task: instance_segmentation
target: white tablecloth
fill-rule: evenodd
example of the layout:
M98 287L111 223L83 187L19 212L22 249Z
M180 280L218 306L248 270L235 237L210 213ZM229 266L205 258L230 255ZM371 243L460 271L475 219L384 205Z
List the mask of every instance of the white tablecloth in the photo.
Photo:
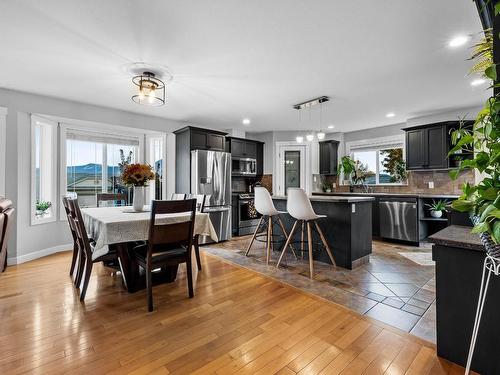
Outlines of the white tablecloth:
M120 207L85 208L81 210L85 226L89 237L93 239L96 243L93 249L93 259L100 257L108 252L108 245L118 243L147 240L149 232L149 225L151 212L123 212L131 210L131 207ZM210 219L208 213L197 213L195 219L194 234L209 236L213 241L218 241L217 235ZM185 214L166 214L162 215L157 215L157 223L164 224L180 222L184 221L190 216Z

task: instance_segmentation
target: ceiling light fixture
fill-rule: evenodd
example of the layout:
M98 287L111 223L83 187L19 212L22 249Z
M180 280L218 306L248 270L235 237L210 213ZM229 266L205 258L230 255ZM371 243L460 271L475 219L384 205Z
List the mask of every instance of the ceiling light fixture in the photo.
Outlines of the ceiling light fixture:
M155 77L155 74L151 72L145 71L140 75L134 76L132 79L133 84L138 88L138 93L132 96L132 100L136 103L141 104L152 106L161 106L165 104L165 86L164 82L159 79Z
M395 117L395 113L389 112L391 113L387 113L386 116L388 118L390 118Z
M334 125L330 125L329 124L328 129L333 129L336 127Z
M485 79L479 78L480 79L476 79L470 82L470 85L473 86L479 86L485 83L486 81Z
M454 48L459 47L465 44L469 39L469 37L464 35L459 35L461 36L457 36L449 41L448 46Z
M325 137L325 133L321 131L317 133L317 136L318 140L323 140Z
M314 134L312 133L310 133L306 135L306 139L308 142L312 142L314 139Z
M298 143L302 143L304 139L302 136L297 136L296 138L296 142Z
M247 118L244 118L242 121L243 125L249 125L251 122L251 120Z

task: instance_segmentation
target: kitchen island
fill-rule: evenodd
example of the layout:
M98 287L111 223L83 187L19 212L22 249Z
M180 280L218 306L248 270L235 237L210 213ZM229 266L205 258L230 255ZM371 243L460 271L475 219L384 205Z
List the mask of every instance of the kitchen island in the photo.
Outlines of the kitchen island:
M319 219L318 223L323 231L326 239L332 250L337 265L348 269L352 269L368 262L372 249L372 207L373 197L359 196L311 196L310 201L315 212L320 215L326 215L326 218ZM286 211L286 196L273 196L273 200L277 210ZM331 264L326 251L321 250L314 252L313 256L315 260ZM289 214L283 214L282 218L286 228L289 233L295 220ZM301 232L299 228L294 235L295 248L300 248ZM319 249L317 244L321 243L318 233L313 232L314 250ZM273 233L281 233L280 229L276 227ZM303 252L305 258L308 252ZM307 244L303 248L307 250Z

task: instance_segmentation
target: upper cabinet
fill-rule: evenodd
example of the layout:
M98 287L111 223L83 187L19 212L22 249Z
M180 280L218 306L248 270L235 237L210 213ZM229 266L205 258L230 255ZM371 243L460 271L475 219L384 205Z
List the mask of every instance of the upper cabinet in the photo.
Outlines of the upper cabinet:
M202 129L189 127L190 129L190 140L191 138L190 147L192 150L197 149L217 151L224 151L225 145L225 133Z
M457 165L456 161L462 158L469 158L469 155L462 153L457 153L458 157L454 155L448 157L449 150L453 147L451 143L451 132L460 125L457 121L444 122L402 129L405 131L406 151L406 170L432 170L453 168ZM471 126L473 122L466 122L464 126Z
M338 155L338 148L339 142L334 140L328 140L319 142L319 173L322 175L337 175Z

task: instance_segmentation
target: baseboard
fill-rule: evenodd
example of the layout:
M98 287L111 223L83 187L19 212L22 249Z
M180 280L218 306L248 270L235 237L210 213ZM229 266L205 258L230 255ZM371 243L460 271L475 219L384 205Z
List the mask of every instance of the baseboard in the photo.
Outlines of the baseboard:
M48 248L37 251L22 255L17 257L7 258L7 265L14 265L23 263L47 256L55 253L72 250L74 244L71 243Z

